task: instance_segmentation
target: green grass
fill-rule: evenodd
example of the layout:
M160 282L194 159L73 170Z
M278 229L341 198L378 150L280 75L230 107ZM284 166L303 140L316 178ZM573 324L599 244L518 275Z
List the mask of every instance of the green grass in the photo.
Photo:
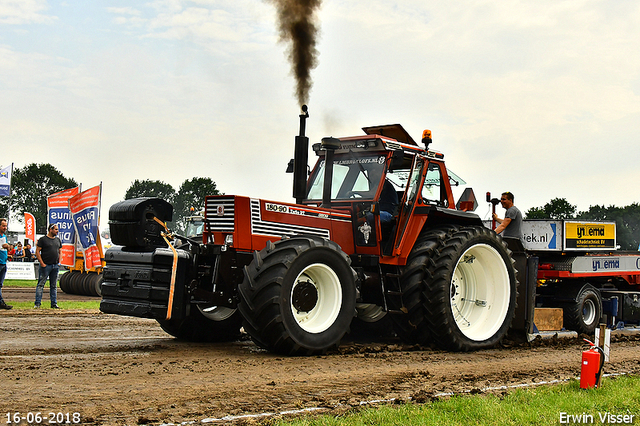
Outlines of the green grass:
M59 301L58 304L62 309L99 309L100 302L99 300L95 301ZM2 287L9 287L32 288L34 289L34 300L35 298L35 288L37 284L37 280L5 280ZM34 301L20 302L12 301L5 296L6 302L14 308L12 309L32 309L34 305ZM48 299L43 301L41 308L44 309L50 309L50 304ZM48 294L49 288L49 284L47 280L44 291Z
M3 287L18 287L31 288L35 288L37 284L37 280L24 280L6 279L3 284Z
M460 425L556 425L561 423L561 414L577 416L589 420L585 415L592 416L592 424L603 424L599 416L608 413L615 416L633 415L632 424L640 424L640 376L623 376L604 378L601 389L584 390L579 388L579 382L575 380L559 385L548 385L516 390L503 395L464 395L422 404L409 403L400 405L388 405L375 408L370 407L338 416L323 415L315 417L309 416L290 421L276 420L271 423L280 426L341 426L398 425L396 426L429 425L455 426ZM566 416L564 424L576 424L578 421L568 421ZM619 418L617 423L621 424L623 419Z
M84 310L88 309L92 309L99 310L100 300L95 301L59 301L58 304L62 309L80 309ZM13 302L10 300L6 300L6 303L12 306L14 310L28 309L32 309L34 306L34 301L22 302ZM50 303L48 299L42 301L41 309L50 309ZM34 294L34 300L35 298L35 292Z

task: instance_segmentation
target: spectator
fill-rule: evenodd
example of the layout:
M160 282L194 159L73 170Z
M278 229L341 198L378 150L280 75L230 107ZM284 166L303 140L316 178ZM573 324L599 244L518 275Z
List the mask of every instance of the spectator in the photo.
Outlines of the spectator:
M12 306L6 304L2 297L2 288L7 269L6 263L8 258L8 254L7 250L9 246L6 241L7 219L1 217L0 222L0 309L12 309Z
M25 256L22 244L23 243L19 242L16 245L15 250L13 256L13 260L22 262L23 261Z
M58 236L58 228L57 224L51 224L48 228L48 233L37 241L36 256L40 264L39 274L39 278L36 289L35 303L34 308L40 308L44 286L48 278L49 279L50 291L50 298L51 308L56 309L61 309L57 304L57 290L56 286L59 268L59 264L60 251L62 244Z
M34 256L32 251L31 244L27 242L24 247L24 261L27 262L33 262L34 258Z
M499 234L499 233L503 232L503 237L509 237L521 239L522 234L521 230L522 220L522 215L519 209L514 204L514 198L513 194L509 192L502 193L501 200L500 200L502 207L506 209L505 218L501 220L494 212L493 217L499 225L494 231Z

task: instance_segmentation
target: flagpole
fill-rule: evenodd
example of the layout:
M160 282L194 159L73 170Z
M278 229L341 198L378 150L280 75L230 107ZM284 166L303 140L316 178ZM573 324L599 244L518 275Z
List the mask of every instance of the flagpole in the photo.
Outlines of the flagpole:
M99 185L100 187L99 197L98 204L98 227L100 224L101 203L102 187L102 180ZM99 229L98 231L98 235L100 233Z
M11 221L11 205L12 187L11 182L13 175L13 170L14 164L12 161L11 168L11 172L9 178L9 193L8 202L7 209L8 207L7 216L7 222L10 223Z

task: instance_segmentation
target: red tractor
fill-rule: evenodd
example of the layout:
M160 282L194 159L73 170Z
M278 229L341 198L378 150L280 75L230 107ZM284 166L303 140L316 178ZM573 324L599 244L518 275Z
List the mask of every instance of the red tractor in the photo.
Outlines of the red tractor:
M101 306L103 312L157 319L163 329L177 338L196 341L223 341L238 338L242 327L258 345L276 353L291 355L316 355L336 346L351 328L363 323L376 323L388 315L398 336L407 343L434 344L449 350L463 351L492 347L505 336L515 315L518 282L512 256L505 242L491 230L473 212L475 201L472 191L456 205L451 187L456 182L445 166L442 154L429 149L432 134L426 130L420 147L399 124L363 128L365 135L341 138L326 138L312 147L319 159L309 175L307 165L308 139L304 136L307 113L305 106L300 117L300 135L296 137L295 159L289 164L294 174L294 203L277 202L242 196L224 195L206 197L202 240L181 239L181 245L170 244L171 234L164 224L172 219L172 206L163 200L150 198L127 200L111 207L109 216L113 247L107 250Z

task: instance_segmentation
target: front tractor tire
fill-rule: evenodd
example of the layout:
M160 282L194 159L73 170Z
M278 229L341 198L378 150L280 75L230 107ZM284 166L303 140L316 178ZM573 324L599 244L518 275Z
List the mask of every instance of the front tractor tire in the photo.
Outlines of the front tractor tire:
M425 310L432 338L443 349L457 351L468 351L493 347L506 335L515 313L517 292L517 282L513 259L505 243L492 230L479 226L462 227L455 231L445 240L434 261L431 279L426 282L425 295Z
M240 330L241 328L242 319L237 309L218 306L191 305L188 315L184 319L157 320L163 330L169 334L180 340L195 342L225 342L237 340L241 334Z
M263 250L254 253L254 259L245 269L245 278L239 289L240 302L239 309L244 319L244 329L258 345L274 352L286 355L309 355L320 354L337 345L348 330L356 311L355 306L356 299L355 272L350 266L350 259L335 242L316 237L295 237L273 243L269 242Z

